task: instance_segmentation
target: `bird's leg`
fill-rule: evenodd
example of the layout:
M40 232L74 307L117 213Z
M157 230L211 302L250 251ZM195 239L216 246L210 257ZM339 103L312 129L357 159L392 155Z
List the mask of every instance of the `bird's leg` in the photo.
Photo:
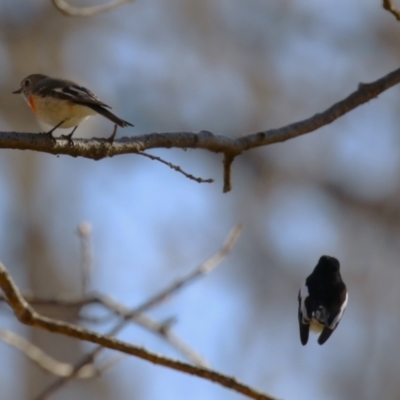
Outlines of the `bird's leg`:
M75 126L70 134L66 135L61 135L62 138L67 139L69 144L71 144L73 146L72 134L73 135L78 126Z
M92 139L100 141L107 142L111 144L113 144L116 134L118 126L116 123L114 126L114 129L112 135L108 138L103 138L93 137Z
M54 143L56 140L53 135L53 133L58 127L62 125L65 121L64 120L62 121L55 126L50 130L48 132L44 132L44 134L50 137L53 141Z
M114 126L114 129L112 135L108 138L105 140L107 141L111 144L113 144L115 136L116 136L116 134L118 126L116 123Z

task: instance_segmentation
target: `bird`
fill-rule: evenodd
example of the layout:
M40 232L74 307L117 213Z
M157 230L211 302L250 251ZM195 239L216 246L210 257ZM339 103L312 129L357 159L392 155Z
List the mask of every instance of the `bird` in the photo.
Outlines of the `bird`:
M322 255L312 273L308 276L301 287L298 296L298 316L300 335L300 339L303 346L307 344L309 336L309 329L319 334L318 341L320 345L324 344L329 338L338 325L345 311L348 301L348 295L347 288L341 277L340 270L340 263L334 256Z
M120 127L133 126L132 124L118 117L108 110L112 108L99 100L90 90L71 81L57 78L53 78L43 74L31 74L24 78L20 84L20 88L11 93L21 94L37 117L41 121L52 126L51 130L45 133L54 139L53 132L58 128L73 128L70 134L61 136L72 142L72 136L80 123L81 123L91 116L99 114L110 120Z

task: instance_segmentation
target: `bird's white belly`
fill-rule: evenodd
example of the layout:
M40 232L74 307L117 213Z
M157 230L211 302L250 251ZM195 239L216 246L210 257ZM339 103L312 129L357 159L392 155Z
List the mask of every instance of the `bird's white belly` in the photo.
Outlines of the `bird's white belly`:
M59 128L70 128L78 125L91 116L96 114L96 112L86 106L75 104L69 101L45 97L38 100L40 101L35 101L35 107L34 111L41 121L54 127L62 121L66 121Z

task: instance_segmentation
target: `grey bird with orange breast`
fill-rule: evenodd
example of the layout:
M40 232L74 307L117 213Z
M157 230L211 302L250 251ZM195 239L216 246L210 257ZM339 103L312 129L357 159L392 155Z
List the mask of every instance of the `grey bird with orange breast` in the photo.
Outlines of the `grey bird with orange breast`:
M133 126L131 123L121 119L108 110L111 107L101 101L89 90L71 81L67 80L52 78L42 74L32 74L22 80L19 89L12 93L21 93L28 104L39 120L52 126L52 129L46 133L52 137L54 130L58 128L73 128L70 134L62 136L72 142L72 136L79 124L91 116L98 114L102 115L113 122L120 127Z

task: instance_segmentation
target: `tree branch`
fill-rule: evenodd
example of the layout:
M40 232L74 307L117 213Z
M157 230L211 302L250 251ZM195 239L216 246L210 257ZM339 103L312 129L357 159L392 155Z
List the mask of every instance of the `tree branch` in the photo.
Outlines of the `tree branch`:
M350 111L376 97L386 90L400 82L400 68L370 84L360 84L358 89L343 100L335 104L326 110L307 119L276 129L272 129L242 136L236 138L213 134L207 131L202 131L197 134L192 132L153 133L131 137L123 137L111 143L92 139L74 139L74 146L69 145L68 140L60 138L54 141L44 135L30 133L0 132L0 148L27 150L33 150L57 155L62 154L74 157L82 157L95 160L125 154L136 154L152 148L185 148L202 149L234 157L247 150L289 140L316 130L334 121ZM230 187L226 184L225 189Z
M161 365L205 379L219 384L251 398L259 400L275 400L269 396L256 391L250 387L241 383L234 378L209 369L195 366L176 360L171 359L148 351L141 347L135 346L117 339L88 330L72 324L59 321L49 318L40 315L32 309L23 297L4 266L0 262L0 286L4 293L10 306L19 320L23 323L32 326L38 327L54 333L62 334L82 340L98 344L104 347L115 350L141 358L156 364Z
M197 352L195 351L181 339L173 332L169 323L160 323L152 320L146 316L142 314L135 318L135 322L151 332L156 333L180 353L188 360L194 364L201 367L208 368L209 366L208 362Z
M88 305L99 304L112 312L114 317L116 316L131 320L143 328L162 338L180 353L188 360L194 364L203 367L208 367L207 361L199 354L189 346L172 331L170 324L156 322L143 314L139 314L132 319L131 312L127 307L108 296L94 293L86 296L80 299L68 299L46 298L23 294L24 299L34 308L39 307L52 307L58 309L63 309L70 308L79 310ZM14 334L10 332L3 335L0 328L0 339L26 353L27 358L32 359L31 355L20 345L25 339L21 338L21 341L13 341L11 344L11 339ZM72 372L73 366L68 369L68 373L62 371L67 371L66 367L52 367L46 368L39 365L40 367L53 374L63 377L68 377ZM84 378L97 376L103 371L96 370L98 375L90 375L86 370L83 374ZM89 321L93 323L92 319L79 317L79 320ZM0 294L0 302L7 301L5 297ZM68 365L55 360L53 361L62 365ZM38 349L37 354L44 351ZM45 359L43 364L48 364Z
M87 17L106 12L132 2L136 0L117 0L112 2L108 4L96 6L80 7L74 7L69 4L64 0L51 0L56 9L60 11L63 14L67 16L72 16Z
M400 12L395 5L392 0L383 0L383 8L390 12L399 22L400 20Z
M241 231L241 226L237 225L230 233L219 251L189 274L178 280L165 288L134 309L130 310L116 302L107 296L96 294L89 295L82 298L70 299L54 298L50 299L40 298L30 295L23 296L25 302L38 306L46 305L79 309L86 305L97 303L102 305L110 309L124 318L109 332L109 336L117 334L129 321L134 320L146 328L151 330L156 328L155 323L142 315L142 313L154 307L197 278L210 272L224 259L231 250L237 239ZM176 337L165 324L158 324L156 333L160 335L179 351L194 363L204 367L207 364L198 354L194 352L185 344ZM98 347L80 360L74 368L74 372L67 378L62 379L63 382L74 377L74 373L78 372L82 367L91 363L102 349L102 347ZM54 387L59 387L61 381L55 381ZM0 295L0 301L4 300ZM52 390L53 384L49 389Z
M143 312L159 304L190 282L201 276L210 272L222 261L231 250L241 231L241 226L236 226L230 233L219 251L193 271L181 279L173 283L149 299L140 306L124 314L124 319L112 329L108 335L102 335L75 325L59 321L40 315L32 309L22 296L3 265L0 262L0 285L9 304L20 321L28 325L35 326L52 332L66 335L83 340L98 344L99 346L75 365L73 371L68 377L59 379L36 399L44 399L71 379L84 366L93 361L100 351L104 348L118 350L126 354L134 355L145 360L206 379L241 393L251 398L262 400L273 400L273 398L258 392L232 378L206 368L188 364L152 353L142 348L121 341L109 336L115 334L131 319L135 318ZM160 332L168 333L169 324L162 324ZM174 337L168 337L173 341Z

